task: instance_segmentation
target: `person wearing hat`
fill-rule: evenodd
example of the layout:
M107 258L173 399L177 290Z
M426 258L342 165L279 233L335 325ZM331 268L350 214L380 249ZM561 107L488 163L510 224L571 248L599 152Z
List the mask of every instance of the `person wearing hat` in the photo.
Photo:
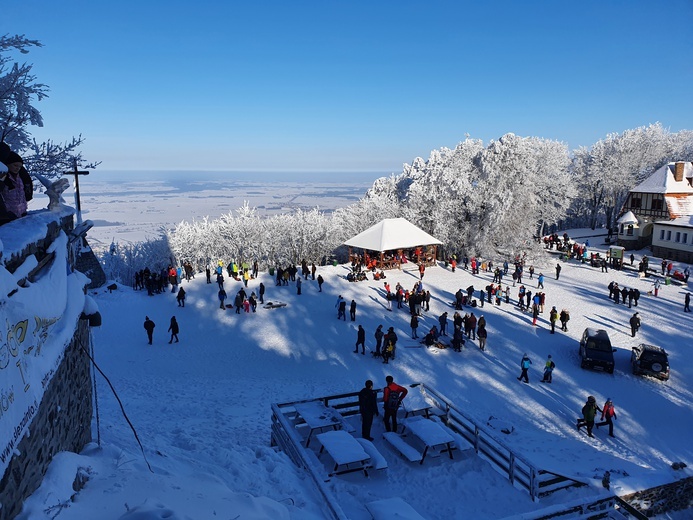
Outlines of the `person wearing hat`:
M632 337L635 337L636 333L639 329L641 325L641 323L638 312L637 312L633 314L634 315L630 318L630 322Z
M544 371L543 378L540 382L552 383L552 374L553 370L556 366L552 359L552 355L548 355L547 362L546 360Z
M10 165L14 169L18 170L18 173L24 184L25 195L27 202L33 199L33 182L30 175L24 166L23 159L16 153L11 151L6 143L1 143L2 147L0 151L1 161L10 169Z
M592 430L593 430L596 413L602 411L596 403L596 400L594 396L588 396L587 402L585 404L582 408L583 419L577 419L577 430L580 431L582 426L586 426L588 437L593 437Z
M525 383L529 383L528 374L528 369L532 363L526 352L525 352L521 361L520 365L522 370L521 375L516 379L520 380L524 380Z
M555 306L553 306L550 312L550 321L551 329L550 333L553 334L555 333L555 329L556 323L558 319L558 312Z
M376 349L373 355L376 357L380 357L381 355L381 350L383 338L385 334L382 330L383 325L381 323L377 328L374 334L374 336L376 340Z
M597 423L596 426L598 429L600 426L609 425L609 436L614 437L613 430L613 420L617 419L614 406L611 398L607 398L602 411L601 418L601 422Z
M12 221L25 215L27 211L27 202L33 198L33 186L30 176L24 167L22 158L17 154L13 152L9 152L4 156L2 161L7 167L8 172L0 172L0 224Z

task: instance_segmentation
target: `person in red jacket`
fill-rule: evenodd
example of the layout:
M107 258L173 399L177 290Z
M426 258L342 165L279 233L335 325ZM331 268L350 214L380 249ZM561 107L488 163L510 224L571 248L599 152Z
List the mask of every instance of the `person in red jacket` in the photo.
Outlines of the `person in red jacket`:
M602 410L601 418L602 422L597 423L596 426L598 429L600 426L609 425L609 436L614 437L613 430L613 420L617 419L615 409L611 398L607 398Z
M397 432L397 411L402 401L406 396L409 391L405 388L396 384L392 376L388 375L386 379L387 386L385 387L383 392L384 412L384 420L386 431L388 432L392 431Z

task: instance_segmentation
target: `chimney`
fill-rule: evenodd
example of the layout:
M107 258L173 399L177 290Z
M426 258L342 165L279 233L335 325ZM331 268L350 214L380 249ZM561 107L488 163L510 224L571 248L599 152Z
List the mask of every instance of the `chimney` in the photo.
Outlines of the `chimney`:
M676 162L675 165L674 176L675 182L679 182L683 181L685 163L683 162Z

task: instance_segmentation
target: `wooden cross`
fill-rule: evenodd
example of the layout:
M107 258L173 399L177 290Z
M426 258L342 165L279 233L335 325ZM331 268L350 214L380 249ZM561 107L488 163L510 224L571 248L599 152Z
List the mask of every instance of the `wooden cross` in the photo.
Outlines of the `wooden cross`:
M74 169L71 171L64 172L64 175L75 175L75 200L77 212L77 223L78 225L82 223L81 210L81 204L79 190L79 180L78 182L79 175L87 175L91 172L87 171L82 171L78 170L76 159L74 162Z

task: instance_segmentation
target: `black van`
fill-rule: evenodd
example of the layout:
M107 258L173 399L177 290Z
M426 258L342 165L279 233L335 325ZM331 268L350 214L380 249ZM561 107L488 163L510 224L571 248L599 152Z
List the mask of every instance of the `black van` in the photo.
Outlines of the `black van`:
M617 350L612 347L610 340L606 331L602 329L598 329L586 328L583 334L580 343L579 355L581 359L581 368L589 368L603 370L609 373L613 373L615 364L613 353Z

